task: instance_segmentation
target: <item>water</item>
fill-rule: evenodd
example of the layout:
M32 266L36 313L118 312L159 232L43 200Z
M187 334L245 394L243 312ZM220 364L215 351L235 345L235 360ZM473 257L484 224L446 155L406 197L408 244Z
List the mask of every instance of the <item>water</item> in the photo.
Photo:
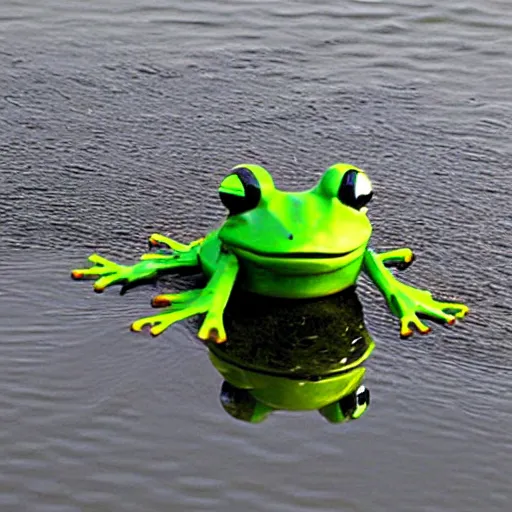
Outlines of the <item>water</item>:
M510 511L510 473L512 469L511 340L511 151L512 12L507 0L415 1L289 1L89 2L53 0L40 5L24 0L2 2L0 9L0 408L0 506L2 511L274 510L279 511ZM430 336L403 341L378 292L364 279L359 288L365 322L377 346L367 366L366 382L372 393L372 405L361 419L346 425L331 425L315 413L277 413L259 426L235 421L224 412L217 397L222 380L194 335L194 324L181 324L155 340L128 332L129 322L148 311L149 298L175 281L139 288L121 298L113 289L98 297L88 286L69 281L69 271L94 250L119 261L129 261L144 251L146 235L157 230L186 241L216 226L224 213L215 190L229 167L246 159L267 165L280 188L298 189L311 186L325 167L335 161L351 161L368 170L376 188L370 214L374 227L373 246L380 249L411 244L418 257L403 279L471 305L471 316L453 328L436 327Z

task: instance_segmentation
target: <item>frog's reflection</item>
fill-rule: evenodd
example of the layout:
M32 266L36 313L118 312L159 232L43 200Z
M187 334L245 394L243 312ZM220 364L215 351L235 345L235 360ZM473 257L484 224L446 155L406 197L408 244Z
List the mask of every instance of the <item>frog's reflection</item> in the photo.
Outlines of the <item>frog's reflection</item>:
M350 290L332 296L314 300L283 300L257 296L244 296L242 301L233 296L225 312L225 322L229 341L220 345L208 344L210 359L225 380L222 385L220 399L225 411L237 419L254 423L263 421L272 412L278 410L300 411L317 410L329 421L336 423L358 418L366 411L370 400L369 390L362 384L366 369L362 365L372 352L374 344L364 325L362 307L354 291Z

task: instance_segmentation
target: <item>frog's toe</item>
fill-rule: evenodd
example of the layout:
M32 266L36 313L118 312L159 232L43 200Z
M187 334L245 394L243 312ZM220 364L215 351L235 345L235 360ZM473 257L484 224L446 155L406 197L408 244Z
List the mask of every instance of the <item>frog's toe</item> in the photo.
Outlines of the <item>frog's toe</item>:
M209 330L208 337L208 341L211 341L215 343L219 343L220 339L219 337L219 333L218 329L214 328L212 328Z
M458 303L442 303L442 310L446 313L451 314L454 318L460 319L465 317L469 311L469 309L466 305Z
M79 269L75 269L77 270L72 270L71 274L71 278L74 280L81 280L85 279L85 275L83 270Z
M415 261L415 257L414 253L411 251L407 254L402 261L398 261L396 264L396 268L401 271L405 270Z
M227 339L226 333L224 328L222 324L218 322L214 321L210 321L207 319L203 324L200 329L198 333L198 338L204 341L212 342L217 344L224 343Z
M153 234L149 236L148 241L148 246L149 250L151 250L156 248L163 249L168 249L169 245L163 242L162 237L162 236L157 234Z
M224 343L227 339L225 332L224 333L222 329L222 333L216 328L211 328L208 334L208 341L215 342L213 343L219 344Z
M400 336L403 338L407 338L411 336L412 336L413 332L408 325L402 324L400 328Z
M93 254L92 254L88 257L88 261L100 267L107 267L113 265L113 262L95 253Z
M414 253L411 249L407 248L403 248L401 249L397 249L378 254L378 256L386 267L394 267L400 270L404 270L410 266L415 259Z
M459 319L463 318L468 314L469 310L470 309L466 306L463 306L459 311L455 313L455 317Z
M148 249L151 250L160 246L158 242L154 237L152 234L151 236L149 236L147 241Z
M101 279L99 280L93 284L93 288L94 292L99 293L103 293L103 292L107 286L103 280Z
M149 332L153 335L152 331L153 327L154 329L155 323L150 321L146 319L141 319L136 321L131 324L130 329L133 332L139 333L144 332Z
M119 283L121 281L118 276L114 274L114 275L103 276L94 283L93 288L96 293L101 293L109 286L113 284Z
M146 331L153 337L155 337L162 333L168 326L159 321L137 321L132 323L131 328L132 332L139 332Z
M154 323L149 332L150 332L151 336L155 337L159 335L168 328L170 324L166 322L156 321L158 322Z
M202 290L200 289L191 290L172 294L161 294L153 298L151 302L152 307L158 308L170 306L172 304L174 305L174 309L176 310L185 308L191 303L200 297Z
M152 321L154 317L145 317L147 318L142 318L133 322L130 327L130 329L134 332L140 332L147 326L152 326L153 322Z
M151 248L157 248L170 250L174 251L187 252L190 248L190 246L183 244L172 239L168 237L158 233L153 233L148 239L148 243Z
M431 332L431 328L426 325L415 315L412 315L401 318L401 326L400 333L401 337L405 338L410 337L413 333L413 331L410 326L412 323L420 334L427 334Z
M430 327L426 326L419 328L418 326L418 332L423 335L428 334L433 330Z
M171 305L171 300L169 295L160 294L152 298L151 302L151 306L155 308L160 308L167 307Z
M456 317L453 315L444 311L441 311L437 313L437 320L438 318L441 322L445 322L448 325L454 325L456 322Z
M94 267L87 268L75 269L71 271L71 278L75 280L93 280L97 279L109 271L103 266L92 266Z
M157 336L163 332L167 327L173 323L170 319L165 319L162 314L161 316L156 315L156 316L145 317L135 321L131 325L131 330L134 332L141 332L147 328L149 328L149 333L153 336Z
M188 308L180 310L175 310L165 311L156 315L140 319L132 323L131 327L132 331L139 332L146 327L150 325L150 334L153 336L157 336L169 327L175 323L200 312L200 311Z

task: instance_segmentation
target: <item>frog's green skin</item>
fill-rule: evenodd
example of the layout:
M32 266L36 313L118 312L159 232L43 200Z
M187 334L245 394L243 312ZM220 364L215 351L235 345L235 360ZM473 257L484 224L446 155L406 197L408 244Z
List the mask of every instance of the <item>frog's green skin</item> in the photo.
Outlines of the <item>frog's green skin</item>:
M358 418L365 412L369 403L369 392L362 383L366 368L361 366L317 380L305 380L288 378L277 375L270 375L252 370L241 368L219 357L212 350L209 353L212 363L225 379L221 392L221 401L226 411L237 418L254 423L262 422L272 412L277 410L296 411L304 411L317 410L331 422L335 423Z
M269 173L261 166L249 164L237 165L224 180L219 189L221 199L230 212L221 228L186 246L157 233L149 237L150 245L168 250L147 253L141 256L141 261L131 266L118 265L97 255L89 257L94 267L74 270L71 276L76 279L95 278L94 290L101 293L105 287L118 283L123 284L122 291L138 282L156 278L159 274L188 269L201 270L210 279L205 288L177 294L158 295L152 301L153 307L166 307L161 313L134 321L131 330L138 331L149 325L151 334L158 335L175 322L197 314L206 314L198 335L203 340L226 341L226 335L223 323L223 312L235 283L245 290L267 296L289 298L310 298L330 295L355 285L361 270L365 271L385 297L391 310L400 320L400 332L403 337L412 334L411 323L423 334L430 330L417 316L423 315L451 324L466 314L468 308L463 304L434 301L429 292L400 283L385 265L406 266L414 260L412 251L406 248L378 254L368 247L372 229L364 207L372 195L370 182L364 171L352 165L339 163L327 169L315 187L304 192L286 192L276 189Z

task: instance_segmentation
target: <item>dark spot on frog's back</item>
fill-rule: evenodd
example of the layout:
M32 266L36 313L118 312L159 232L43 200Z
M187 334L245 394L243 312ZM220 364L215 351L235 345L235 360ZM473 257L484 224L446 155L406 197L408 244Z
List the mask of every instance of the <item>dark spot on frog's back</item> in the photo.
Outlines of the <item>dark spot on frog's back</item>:
M287 238L289 239L287 240L293 240L294 238L293 234L290 233Z

